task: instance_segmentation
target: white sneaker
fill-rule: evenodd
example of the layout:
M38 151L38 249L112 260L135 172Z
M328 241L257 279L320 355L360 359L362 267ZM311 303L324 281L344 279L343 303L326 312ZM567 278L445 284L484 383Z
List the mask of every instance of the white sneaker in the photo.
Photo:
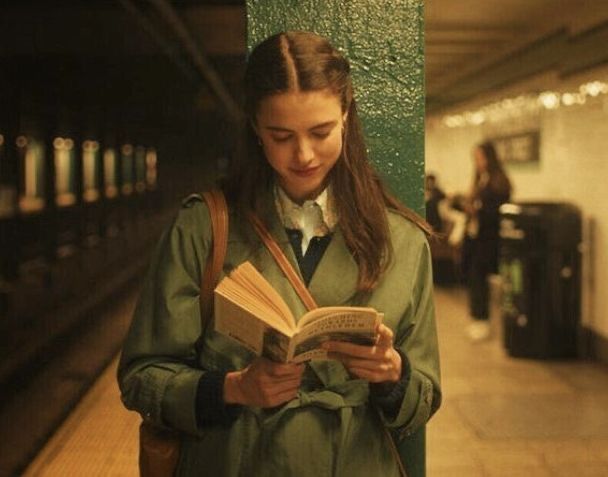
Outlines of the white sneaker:
M490 325L489 321L485 320L476 320L468 325L467 330L467 335L471 341L476 342L483 341L489 339L491 334Z

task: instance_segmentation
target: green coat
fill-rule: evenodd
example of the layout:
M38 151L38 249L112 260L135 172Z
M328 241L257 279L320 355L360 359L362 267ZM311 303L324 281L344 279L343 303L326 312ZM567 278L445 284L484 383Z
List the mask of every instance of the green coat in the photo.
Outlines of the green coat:
M310 282L309 289L319 306L365 304L384 312L384 322L395 332L395 345L407 355L411 363L412 376L399 412L395 418L389 419L368 403L368 382L352 379L340 362L334 361L312 361L307 368L298 397L278 409L245 408L232 427L199 428L196 423L195 400L198 380L205 369L226 371L242 369L254 358L250 352L207 327L200 353L194 345L200 335L199 286L211 238L210 220L207 206L198 198L190 198L160 240L152 261L123 350L118 373L124 404L153 422L183 431L183 437L178 475L241 476L351 476L366 475L399 476L381 426L392 428L401 436L407 436L425 424L440 403L438 352L432 295L431 263L428 244L423 234L416 226L395 213L388 213L394 259L378 286L364 302L355 292L358 269L338 229L334 235ZM224 270L229 270L246 260L251 261L281 294L297 317L306 312L296 293L248 224L231 213L228 247ZM297 261L271 200L263 216L281 247L297 270Z

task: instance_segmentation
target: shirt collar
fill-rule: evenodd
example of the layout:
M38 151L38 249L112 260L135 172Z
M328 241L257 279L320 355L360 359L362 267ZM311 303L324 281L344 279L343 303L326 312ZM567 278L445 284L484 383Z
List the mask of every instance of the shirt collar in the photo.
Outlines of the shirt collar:
M330 186L326 187L316 198L305 201L301 206L291 200L282 188L277 184L274 189L275 203L276 208L283 226L289 229L303 230L302 216L307 223L311 215L305 211L318 207L321 213L321 223L314 225L315 231L315 235L321 236L329 234L335 229L337 222L337 216L333 194Z

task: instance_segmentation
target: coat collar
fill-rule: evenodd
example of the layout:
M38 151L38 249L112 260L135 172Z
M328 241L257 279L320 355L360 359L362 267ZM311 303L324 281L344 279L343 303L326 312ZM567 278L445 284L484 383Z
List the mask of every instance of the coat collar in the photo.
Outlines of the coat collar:
M319 306L345 305L355 295L358 276L358 266L349 250L339 226L334 231L330 242L313 275L309 285L309 290Z

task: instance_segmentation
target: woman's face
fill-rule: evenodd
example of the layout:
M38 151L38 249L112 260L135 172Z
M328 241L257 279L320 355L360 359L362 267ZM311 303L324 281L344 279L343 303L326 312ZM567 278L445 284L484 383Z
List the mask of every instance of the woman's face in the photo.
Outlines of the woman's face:
M255 129L261 141L266 158L277 174L280 185L293 201L299 202L316 197L325 187L328 174L339 158L342 148L342 130L346 116L342 111L339 97L328 90L307 92L289 92L271 96L262 100L257 111Z
M487 160L483 151L481 148L476 148L474 152L475 166L478 172L485 172L487 169Z

